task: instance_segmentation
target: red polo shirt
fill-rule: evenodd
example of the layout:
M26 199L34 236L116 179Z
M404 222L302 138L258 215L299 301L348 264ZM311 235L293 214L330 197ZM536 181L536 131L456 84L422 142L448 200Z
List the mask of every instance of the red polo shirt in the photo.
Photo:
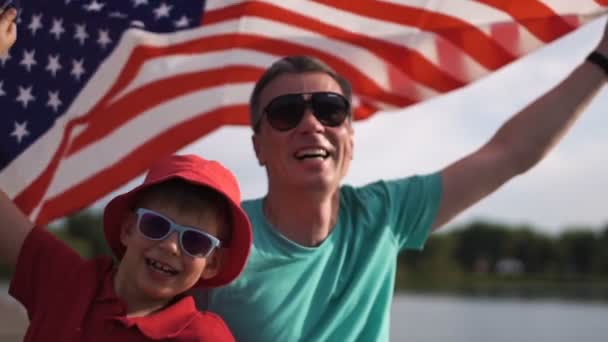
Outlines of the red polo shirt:
M221 318L215 314L197 311L192 296L185 296L166 308L149 316L126 318L126 306L122 300L116 296L113 287L113 277L115 272L110 258L106 257L85 261L74 251L43 228L34 228L29 234L21 249L16 269L11 282L9 293L24 305L27 310L30 322L24 341L146 341L168 339L172 341L234 341L234 338Z

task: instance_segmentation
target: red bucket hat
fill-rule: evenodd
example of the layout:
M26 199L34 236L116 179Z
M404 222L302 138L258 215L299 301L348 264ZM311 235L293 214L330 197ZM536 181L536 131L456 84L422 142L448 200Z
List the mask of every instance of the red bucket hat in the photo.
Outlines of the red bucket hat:
M194 287L216 287L225 285L237 278L245 266L250 250L252 242L251 224L246 214L240 206L241 199L238 182L231 172L216 161L209 161L194 155L173 155L154 164L149 170L143 184L124 194L117 196L109 202L104 211L104 229L105 237L115 256L120 259L125 254L125 246L121 243L120 236L122 222L128 214L132 212L137 193L143 189L170 179L179 178L196 185L212 188L224 196L229 203L232 214L232 237L230 243L222 248L228 248L227 259L219 273L211 279L200 279Z

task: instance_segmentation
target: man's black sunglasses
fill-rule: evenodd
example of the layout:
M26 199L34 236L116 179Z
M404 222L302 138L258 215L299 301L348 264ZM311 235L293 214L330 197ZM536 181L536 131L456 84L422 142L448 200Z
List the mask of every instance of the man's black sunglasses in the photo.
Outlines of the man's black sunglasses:
M341 125L350 114L350 104L346 98L338 93L328 92L315 92L313 93L302 93L281 95L275 98L266 106L264 110L267 120L271 127L279 131L286 131L295 128L300 122L305 114L306 110L310 106L313 114L318 121L325 126L334 127ZM311 95L307 100L304 95Z

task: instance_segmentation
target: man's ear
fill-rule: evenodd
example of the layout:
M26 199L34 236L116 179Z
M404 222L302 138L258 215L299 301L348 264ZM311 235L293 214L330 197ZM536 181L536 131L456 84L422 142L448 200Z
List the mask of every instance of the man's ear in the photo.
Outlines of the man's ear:
M207 258L207 262L205 268L202 273L201 276L202 279L209 279L215 277L219 272L229 256L227 248L216 248Z
M255 133L251 137L254 150L257 159L260 166L264 166L265 162L263 156L263 149L261 145L259 134Z
M123 221L122 221L120 233L120 239L122 244L126 247L127 245L127 241L129 237L133 232L135 227L136 222L136 218L134 214L130 212L130 214L129 212Z

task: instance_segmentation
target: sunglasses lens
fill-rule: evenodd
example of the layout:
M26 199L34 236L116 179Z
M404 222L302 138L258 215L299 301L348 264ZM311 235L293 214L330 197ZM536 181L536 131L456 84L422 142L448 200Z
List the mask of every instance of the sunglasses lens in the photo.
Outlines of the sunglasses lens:
M189 254L193 256L197 256L204 257L209 253L213 246L212 240L207 236L199 232L189 230L182 233L182 246L185 251Z
M161 239L165 237L169 232L172 224L162 217L151 213L144 213L141 217L139 223L139 228L142 234L148 238L153 239Z
M290 94L277 97L271 101L265 110L267 119L270 125L275 129L279 131L286 131L292 129L298 125L304 114L307 106L307 102L301 94ZM342 96L338 94L329 92L313 93L310 101L315 117L325 126L335 127L341 125L349 115L350 109L349 102Z
M324 125L333 127L341 125L347 117L349 112L349 104L343 97L337 94L329 93L315 93L312 97L312 105L316 118Z
M268 122L274 129L281 131L289 130L297 126L301 119L306 107L306 103L301 95L288 95L280 96L273 100L266 108L266 114Z

